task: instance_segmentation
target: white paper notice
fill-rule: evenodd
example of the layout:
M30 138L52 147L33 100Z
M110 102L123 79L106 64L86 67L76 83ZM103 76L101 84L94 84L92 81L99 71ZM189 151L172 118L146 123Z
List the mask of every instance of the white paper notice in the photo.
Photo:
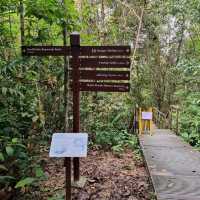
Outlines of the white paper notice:
M152 120L152 112L142 112L142 119L145 120Z
M54 133L52 137L51 145L50 150L49 156L52 157L86 157L87 155L88 133Z

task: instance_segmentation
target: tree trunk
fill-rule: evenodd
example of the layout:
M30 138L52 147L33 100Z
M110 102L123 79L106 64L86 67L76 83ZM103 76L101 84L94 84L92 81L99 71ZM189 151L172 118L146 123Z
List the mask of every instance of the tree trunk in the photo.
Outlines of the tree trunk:
M25 35L24 20L24 7L23 0L20 0L20 5L19 9L20 15L20 26L21 40L21 45L22 47L25 43Z
M106 38L105 23L105 9L104 0L102 0L101 3L101 27L102 31L101 36L101 41L104 45L105 44Z

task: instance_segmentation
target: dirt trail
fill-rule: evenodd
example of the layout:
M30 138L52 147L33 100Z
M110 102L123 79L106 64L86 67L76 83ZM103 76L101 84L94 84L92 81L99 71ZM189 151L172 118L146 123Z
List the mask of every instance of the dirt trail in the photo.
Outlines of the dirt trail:
M152 190L151 185L148 180L148 176L145 168L142 161L139 161L132 151L128 150L124 153L119 156L117 156L110 152L106 152L102 151L93 150L89 152L87 159L81 159L81 175L86 176L87 178L87 182L84 188L80 189L73 188L72 192L73 194L73 199L82 200L146 200L152 200ZM41 186L43 191L42 195L42 199L48 200L47 199L52 196L57 197L54 199L59 199L59 196L63 196L64 192L64 174L63 161L55 159L49 159L47 154L46 160L47 164L45 170L48 180L42 183Z

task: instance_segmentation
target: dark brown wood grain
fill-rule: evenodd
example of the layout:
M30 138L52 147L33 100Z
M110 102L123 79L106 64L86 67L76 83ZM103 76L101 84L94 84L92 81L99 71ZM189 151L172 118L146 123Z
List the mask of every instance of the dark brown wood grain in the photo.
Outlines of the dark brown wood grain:
M82 46L80 50L80 55L83 56L129 56L131 52L131 50L130 46Z
M95 82L81 82L79 83L80 91L93 91L110 92L129 92L130 88L130 84L128 83L107 83L103 82L105 83Z
M130 64L131 62L129 58L80 58L80 68L130 68Z
M81 47L80 48L80 56L129 56L131 52L131 50L129 46L83 46ZM22 46L22 55L25 56L64 56L71 55L71 47L69 46Z
M22 46L22 55L25 56L65 56L63 55L67 56L71 55L71 47L67 46Z
M86 80L130 80L130 72L128 71L112 71L96 70L80 70L79 73L79 79ZM70 71L70 78L72 78L72 71Z

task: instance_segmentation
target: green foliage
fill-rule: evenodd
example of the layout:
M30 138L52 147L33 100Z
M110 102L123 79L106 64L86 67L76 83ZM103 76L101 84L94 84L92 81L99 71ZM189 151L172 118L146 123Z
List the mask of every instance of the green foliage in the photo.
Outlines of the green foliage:
M66 0L32 0L23 2L25 10L25 45L63 45L63 27L66 26L67 36L67 43L69 44L69 34L74 31L80 31L82 45L109 45L134 44L138 29L138 20L133 11L140 15L141 9L146 2L140 35L138 43L139 47L136 52L131 70L131 93L126 95L106 93L81 93L81 125L82 130L89 132L91 137L91 144L120 153L127 147L138 151L137 138L127 132L133 107L137 105L146 107L154 105L158 105L167 109L170 104L180 104L181 110L181 134L185 140L196 147L200 147L200 90L199 31L200 24L199 1L180 0L165 0L161 5L159 0L151 1L128 1L126 7L119 1L90 1L84 0L80 1ZM0 5L0 86L0 148L0 187L10 187L18 189L32 185L36 185L38 179L44 178L44 173L38 162L34 165L32 159L39 143L45 143L51 136L52 132L63 130L64 112L63 83L64 77L63 58L57 57L42 57L21 58L20 47L19 1L13 0L1 0ZM69 130L72 126L71 99L71 93L68 100L69 106ZM26 147L35 145L31 150ZM63 197L56 196L52 199L58 199Z
M184 109L181 113L181 134L185 140L191 144L192 145L198 147L200 147L200 100L199 102L200 97L200 93L196 93L194 94L189 94L186 98Z
M35 182L42 178L44 178L44 174L41 168L38 164L32 164L32 159L28 153L26 146L23 144L21 139L17 138L13 138L7 137L1 133L0 136L1 146L0 144L1 149L0 154L0 188L4 188L8 189L9 187L18 189L24 187L30 186ZM31 175L35 177L27 177Z
M136 136L130 134L125 130L118 130L113 127L107 127L107 129L103 128L105 129L96 131L93 143L93 145L96 145L106 150L110 150L109 149L117 153L121 153L124 149L125 148L129 148L133 150L134 150L138 149L138 145Z
M54 23L56 23L62 25L67 21L65 20L69 21L67 23L68 28L70 31L72 30L74 25L75 25L78 18L76 17L78 17L76 9L72 0L64 0L64 4L63 5L62 1L52 0L47 1L39 0L32 0L26 2L27 11L26 12L26 16L30 18L30 17L34 17L39 20L43 19L46 23L51 25Z
M17 137L12 139L1 134L0 136L1 144L1 153L0 151L1 158L1 162L0 160L1 166L1 185L0 183L1 188L3 187L14 186L17 181L26 174L30 163L29 160L27 153L26 148Z
M27 177L17 182L17 185L16 183L15 188L22 188L26 186L30 186L35 180L35 178Z
M200 73L200 65L198 60L191 60L187 61L183 61L179 67L179 71L180 70L182 74L181 85L182 87L178 90L176 94L179 99L180 102L182 102L181 108L180 119L180 132L183 138L193 146L198 147L199 149L200 145L200 89L199 91L200 85L199 77Z

